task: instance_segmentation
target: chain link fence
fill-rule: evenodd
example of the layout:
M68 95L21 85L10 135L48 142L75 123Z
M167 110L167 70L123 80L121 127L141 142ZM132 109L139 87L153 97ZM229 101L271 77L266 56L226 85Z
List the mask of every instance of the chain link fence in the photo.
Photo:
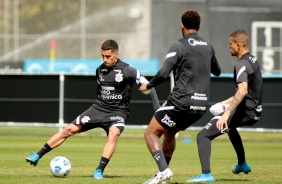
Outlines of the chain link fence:
M0 0L0 62L22 62L28 58L50 58L50 42L56 40L56 48L55 57L59 59L77 58L79 59L100 58L100 47L103 40L110 39L116 40L120 46L120 57L129 59L134 58L145 59L149 59L149 14L150 0L116 0L111 2L102 0L6 0Z

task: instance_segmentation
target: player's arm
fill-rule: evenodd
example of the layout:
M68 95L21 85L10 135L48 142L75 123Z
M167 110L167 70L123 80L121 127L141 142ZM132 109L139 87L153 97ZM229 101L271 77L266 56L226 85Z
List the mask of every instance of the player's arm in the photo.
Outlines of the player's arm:
M221 130L224 128L228 128L228 124L227 121L230 115L237 107L242 101L246 96L248 93L248 73L252 72L252 68L250 67L248 62L242 61L237 61L237 62L235 65L236 74L236 78L237 90L235 94L232 98L231 103L230 101L229 106L225 111L221 117L217 122L217 127L220 131Z
M96 70L97 86L96 91L97 92L97 96L99 96L100 93L99 88L100 90L100 86L99 73L100 67L97 67Z
M231 114L237 107L242 101L244 99L248 92L248 83L246 82L242 82L238 84L236 85L238 85L238 89L233 97L231 102L230 102L229 106L226 111L229 114Z
M228 105L232 102L233 98L233 96L229 98L219 103L225 104L229 104Z
M218 63L217 58L216 58L214 49L212 47L213 55L211 62L211 73L215 75L215 76L219 76L221 73L221 69L219 64Z
M237 107L242 101L246 96L248 92L248 83L246 82L240 82L242 83L238 83L238 89L233 97L231 102L230 102L229 106L225 111L220 119L218 120L217 124L217 128L220 130L226 127L227 128L228 128L228 124L227 121L230 115ZM223 126L225 125L225 127Z
M150 96L150 98L152 102L154 110L155 112L160 106L159 100L155 89L156 88L152 88L149 90L147 90L147 92L145 91L141 91L143 94L149 94ZM150 82L143 76L140 76L140 83L137 85L141 86L142 84L146 85Z
M135 81L138 86L141 86L143 84L145 85L150 82L143 76L142 76L138 70L134 68L129 65L124 71L125 71L125 74L128 79L131 80ZM154 111L156 111L160 106L160 105L156 91L154 88L151 89L144 93L143 91L143 94L149 94L150 97L153 105Z

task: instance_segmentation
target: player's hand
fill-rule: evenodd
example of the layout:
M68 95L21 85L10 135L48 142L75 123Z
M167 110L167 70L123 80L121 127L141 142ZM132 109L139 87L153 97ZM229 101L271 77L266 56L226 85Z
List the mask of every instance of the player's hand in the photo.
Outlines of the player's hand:
M147 84L143 83L140 87L139 90L142 92L140 93L145 93L143 92L147 91Z
M217 121L216 125L218 130L221 130L225 128L228 128L228 123L227 122L229 115L225 113L221 116L221 118Z

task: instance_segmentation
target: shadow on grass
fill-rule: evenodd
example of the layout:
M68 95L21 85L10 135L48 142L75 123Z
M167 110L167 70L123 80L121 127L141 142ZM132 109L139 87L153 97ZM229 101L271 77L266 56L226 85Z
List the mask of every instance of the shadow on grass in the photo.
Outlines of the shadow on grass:
M214 181L222 181L223 182L225 181L228 182L226 181L231 182L244 182L251 181L253 180L243 179L217 179Z
M216 179L215 182L232 182L236 183L234 182L239 183L237 182L242 183L240 182L244 183L248 181L252 181L251 180L243 179ZM168 181L165 183L170 184L188 184L187 182L183 181L184 182L172 181ZM193 182L196 184L207 183L205 182Z
M108 179L121 178L128 178L133 176L127 176L121 175L123 176L113 175L104 175L104 179ZM94 180L93 175L78 175L74 177L88 178L93 178ZM99 180L98 178L97 180Z

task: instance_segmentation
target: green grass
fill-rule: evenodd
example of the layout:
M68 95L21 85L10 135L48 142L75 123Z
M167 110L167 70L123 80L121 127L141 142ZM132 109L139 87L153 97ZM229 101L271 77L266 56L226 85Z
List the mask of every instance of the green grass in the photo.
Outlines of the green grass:
M53 183L66 184L89 183L114 184L125 183L129 184L142 183L147 180L157 171L157 167L146 146L143 136L144 130L132 130L126 129L120 137L116 151L104 172L105 180L93 180L92 175L99 162L104 145L106 141L105 133L100 129L95 129L85 133L76 135L68 139L64 144L45 155L36 167L30 165L24 160L30 151L38 151L49 138L52 135L58 131L58 128L37 127L6 127L0 127L0 183L17 184L49 184ZM235 175L230 172L237 161L235 153L227 135L223 135L213 141L211 160L212 171L217 183L228 184L241 183L266 184L282 182L282 133L268 133L240 132L244 143L247 160L252 168L252 172L247 175L243 174ZM177 140L177 147L170 165L170 167L174 173L173 179L170 183L183 183L188 179L200 173L201 170L197 151L197 147L195 139L198 131L187 131L181 132ZM52 158L60 155L65 156L71 161L72 167L71 173L65 178L56 178L51 175L49 171L49 164ZM181 141L185 138L193 139L191 143L185 143Z

